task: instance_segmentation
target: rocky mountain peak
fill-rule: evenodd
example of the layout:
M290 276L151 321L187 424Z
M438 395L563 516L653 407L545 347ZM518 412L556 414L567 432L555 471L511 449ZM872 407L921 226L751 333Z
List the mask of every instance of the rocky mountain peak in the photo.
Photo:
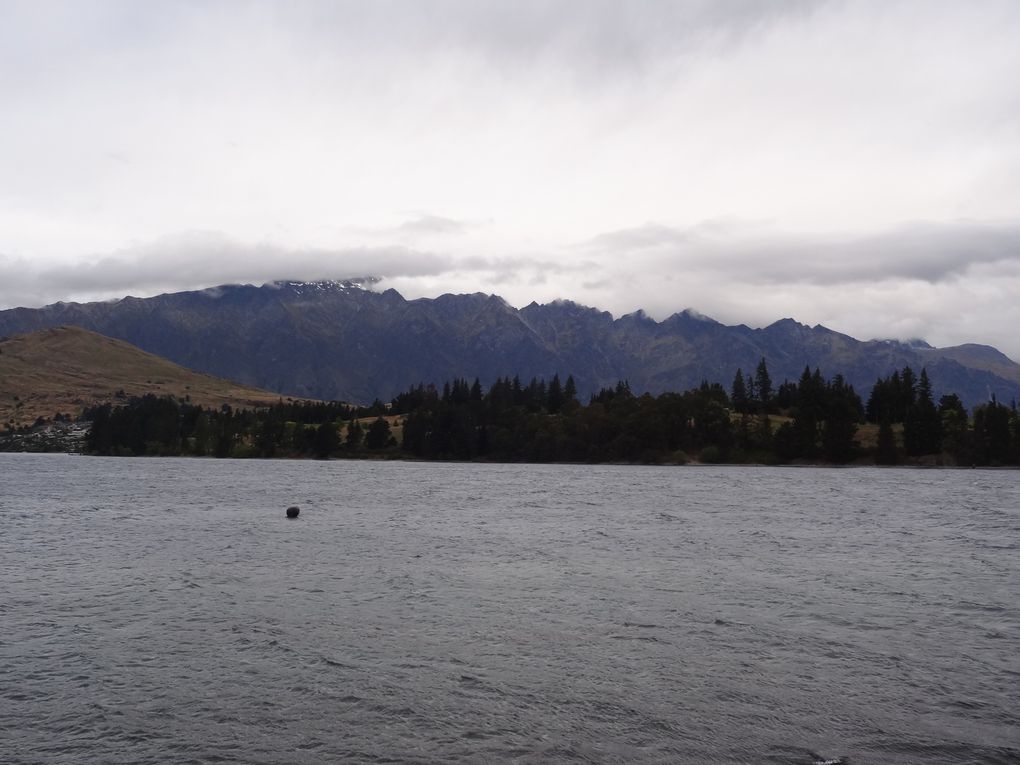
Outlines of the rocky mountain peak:
M406 300L396 290L375 291L378 279L275 282L264 286L228 285L206 290L102 303L53 305L40 309L0 310L0 337L66 323L118 338L192 369L293 396L364 402L389 398L413 384L477 376L487 385L500 376L539 377L572 374L582 396L627 378L635 391L687 390L707 380L729 385L737 369L752 370L764 356L775 382L798 378L806 365L830 375L840 373L865 396L876 379L908 364L917 370L927 365L935 391L958 392L969 405L987 400L989 390L1005 401L1020 397L1020 367L994 349L977 345L935 350L925 343L863 342L820 326L810 327L787 317L761 329L724 325L690 308L659 323L640 310L614 320L609 313L565 300L515 309L498 296L481 293Z

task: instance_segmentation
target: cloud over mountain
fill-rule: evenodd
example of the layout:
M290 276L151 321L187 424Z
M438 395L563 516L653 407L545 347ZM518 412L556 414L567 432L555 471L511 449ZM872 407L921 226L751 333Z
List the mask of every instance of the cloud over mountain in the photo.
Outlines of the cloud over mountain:
M570 297L625 312L642 306L660 317L690 305L728 320L762 324L785 314L859 334L920 334L942 343L980 338L1020 356L1020 342L1002 327L1016 321L1020 101L1015 87L1020 6L1010 0L964 3L900 0L885 3L554 0L482 3L454 0L407 3L220 1L145 6L123 0L60 3L6 2L0 11L0 306L284 278L380 274L409 294L497 290L517 303Z

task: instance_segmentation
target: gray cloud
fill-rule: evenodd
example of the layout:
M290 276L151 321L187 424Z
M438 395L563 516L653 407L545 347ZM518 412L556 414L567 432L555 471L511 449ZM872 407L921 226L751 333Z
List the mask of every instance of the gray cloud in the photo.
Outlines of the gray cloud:
M940 346L972 342L993 344L1020 361L1020 300L1020 222L961 221L952 223L917 223L879 231L844 235L799 235L771 230L760 225L712 224L683 227L648 225L601 235L584 244L587 251L597 257L607 278L586 290L588 299L617 313L642 307L660 319L684 306L694 307L721 321L763 326L785 316L811 324L819 323L857 337L922 337Z
M188 232L67 265L38 267L9 257L0 260L0 304L36 306L59 299L101 299L132 294L143 296L165 291L201 288L230 283L259 283L284 279L311 280L369 276L390 277L420 277L444 272L450 268L449 258L437 254L396 246L350 248L341 250L291 249L274 244L246 245L216 232Z
M732 0L579 0L273 1L140 4L131 0L28 2L0 2L0 254L0 306L269 280L378 274L409 296L480 290L499 292L516 304L567 297L623 314L641 307L660 318L689 305L727 322L765 323L786 315L860 335L924 336L935 342L986 340L1020 356L1017 315L1020 103L1015 82L1020 5L1013 1L892 0L881 3ZM197 229L224 233L165 236Z
M916 225L845 238L771 233L764 226L712 221L687 228L653 224L602 234L557 253L459 257L389 245L338 250L291 249L274 244L247 245L212 231L182 234L59 267L37 267L0 254L0 305L40 305L60 299L98 299L206 287L225 283L381 276L379 288L394 287L407 297L432 297L447 292L492 292L516 305L570 299L621 315L642 308L658 320L688 307L724 322L763 326L787 315L809 324L819 323L858 337L922 337L940 346L974 341L994 344L1014 358L1020 358L1020 301L1020 225L970 222Z
M279 20L294 34L303 36L312 30L360 51L371 45L385 58L409 50L469 55L492 62L498 69L547 67L558 64L586 80L609 75L638 73L652 62L711 44L716 46L738 42L743 35L761 32L766 26L817 12L828 0L785 0L765 4L754 0L686 0L679 2L620 2L616 0L518 0L512 3L439 0L417 3L385 1L367 4L350 0L340 2L299 4L300 10Z
M600 234L582 245L585 251L650 267L674 271L720 272L720 276L769 284L852 285L863 282L914 279L934 284L961 276L977 265L1020 262L1020 222L991 222L915 223L873 233L812 235L784 233L753 224L710 221L686 228L653 224Z
M426 214L404 222L397 227L397 232L412 234L432 234L445 235L462 233L470 225L461 221L436 215Z
M659 319L689 307L723 322L764 326L786 316L810 324L818 323L863 339L878 337L922 337L940 346L976 341L995 345L1015 359L1020 359L1020 300L1020 224L966 221L949 224L914 224L876 232L839 237L778 232L760 224L742 224L732 221L711 221L687 227L650 224L601 234L567 250L559 266L535 257L496 259L475 258L452 262L448 271L434 277L393 279L389 282L409 296L431 296L446 291L493 291L515 305L567 298L621 315L641 308Z

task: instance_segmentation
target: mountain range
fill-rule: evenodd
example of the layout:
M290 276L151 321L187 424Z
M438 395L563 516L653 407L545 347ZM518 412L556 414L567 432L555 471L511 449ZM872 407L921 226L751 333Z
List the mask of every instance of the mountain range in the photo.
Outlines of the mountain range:
M992 347L972 344L937 349L921 341L858 340L819 325L810 327L787 318L760 329L742 325L728 326L688 309L657 322L640 311L617 318L607 312L565 301L514 308L498 296L477 293L408 300L392 289L379 290L375 279L344 281L276 282L260 286L228 285L208 289L94 303L58 303L38 309L18 308L0 311L0 337L65 325L77 326L124 341L193 370L289 396L367 403L376 398L387 400L412 384L479 377L485 385L500 376L545 377L573 375L582 396L625 379L635 392L690 389L705 380L729 386L738 368L749 374L764 356L774 381L797 380L806 366L830 376L840 373L865 396L877 378L902 367L927 368L936 395L956 391L970 408L995 394L1001 402L1020 398L1020 366Z

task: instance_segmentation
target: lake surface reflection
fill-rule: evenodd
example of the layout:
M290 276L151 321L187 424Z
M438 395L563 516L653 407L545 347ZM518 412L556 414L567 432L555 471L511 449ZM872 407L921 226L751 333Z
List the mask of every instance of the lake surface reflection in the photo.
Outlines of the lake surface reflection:
M519 762L940 763L1020 762L1020 473L1004 471L494 465L139 459L0 454L0 740L5 762ZM302 506L298 520L283 517L289 504Z

